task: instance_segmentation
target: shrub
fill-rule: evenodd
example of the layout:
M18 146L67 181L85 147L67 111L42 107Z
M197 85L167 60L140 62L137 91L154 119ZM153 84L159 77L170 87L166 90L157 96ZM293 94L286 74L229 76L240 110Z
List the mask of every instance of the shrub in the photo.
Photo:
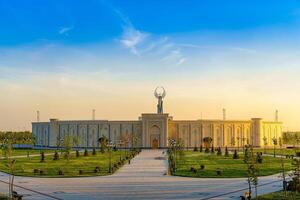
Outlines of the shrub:
M64 155L64 158L68 160L69 160L71 156L71 152L68 150L67 150Z
M194 173L197 173L197 170L193 167L191 167L190 171Z
M201 144L200 148L200 152L203 152L203 146Z
M84 152L84 156L88 156L88 150L85 148Z
M218 176L222 175L223 171L221 169L217 169L216 172Z
M196 151L194 152L198 151L198 148L197 147L194 147L193 151Z
M80 153L79 150L76 150L76 156L77 158L80 157Z
M40 162L45 162L45 155L43 151L41 153L41 158Z
M53 160L59 160L59 155L57 151L55 151L53 158Z
M233 159L238 159L239 157L238 152L237 154L237 150L235 150L233 155Z
M296 156L299 157L300 157L300 152L296 152Z
M217 155L220 156L222 155L222 151L220 146L217 151Z
M118 169L118 164L116 163L112 166L117 169Z
M98 166L96 166L94 171L95 173L99 173L100 171L100 167Z
M40 175L44 175L44 170L41 170L39 171Z
M297 177L293 177L292 180L287 183L287 191L300 192L300 179Z
M211 153L214 154L215 152L214 146L212 146L211 149Z
M97 153L96 154L96 149L97 148L93 147L92 155L94 155L94 157Z
M34 169L33 172L35 174L40 173L40 170L38 169Z
M83 175L83 170L79 170L79 175Z
M61 169L58 170L58 175L64 175L64 171Z
M203 165L200 165L200 169L203 170L205 169L205 165L201 164Z
M206 148L205 151L205 153L210 153L210 152L209 148Z
M226 145L225 152L225 157L228 157L229 155L228 149Z
M257 163L261 164L263 162L263 158L261 153L259 152L257 152L256 159Z

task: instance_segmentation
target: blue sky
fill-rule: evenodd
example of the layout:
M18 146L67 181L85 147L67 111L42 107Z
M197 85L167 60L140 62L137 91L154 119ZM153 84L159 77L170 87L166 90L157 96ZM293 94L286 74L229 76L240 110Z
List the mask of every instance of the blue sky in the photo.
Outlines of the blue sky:
M187 33L203 31L225 32L228 31L252 31L256 29L276 27L291 28L299 23L299 7L300 2L295 0L284 1L276 0L268 0L262 1L256 0L250 1L228 0L230 1L214 0L166 1L111 1L95 0L85 1L81 0L75 1L46 1L30 0L26 1L8 0L1 0L0 5L0 25L2 29L0 33L0 42L1 46L9 46L20 45L42 41L53 41L76 45L87 43L109 42L124 32L122 26L127 26L129 22L137 29L146 32L150 32L158 35Z
M168 92L166 110L176 118L185 119L198 119L201 113L208 118L219 118L223 107L227 108L231 118L239 118L246 119L257 116L272 120L274 116L274 110L279 109L287 128L299 129L298 117L300 110L297 100L300 96L300 83L297 75L300 71L300 1L260 0L245 1L237 0L145 1L115 1L93 0L87 1L55 0L49 1L29 0L25 1L9 0L0 0L0 91L2 95L0 107L0 129L20 129L24 127L30 130L30 123L35 117L35 111L40 110L44 121L52 117L68 119L84 119L90 117L90 111L94 108L99 111L99 118L116 119L135 119L142 112L155 112L155 100L152 96L154 88L158 85L164 85Z

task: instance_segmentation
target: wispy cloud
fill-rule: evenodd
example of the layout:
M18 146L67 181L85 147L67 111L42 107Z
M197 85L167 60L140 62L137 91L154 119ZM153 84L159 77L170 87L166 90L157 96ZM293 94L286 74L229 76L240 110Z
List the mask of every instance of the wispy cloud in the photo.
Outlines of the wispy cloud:
M184 63L186 61L186 57L183 56L181 52L181 49L177 48L179 49L173 50L172 50L169 52L168 53L163 59L162 57L162 61L167 63L171 63L175 61L176 66L177 65L180 65Z
M230 51L237 51L247 53L254 53L258 52L254 49L242 47L236 46L223 46L205 45L201 45L186 43L179 43L178 46L185 48L203 49L220 50L225 51L223 50Z
M173 64L180 65L184 63L187 59L183 54L181 48L177 45L170 41L169 37L163 36L156 36L150 33L147 33L140 30L135 29L132 25L127 25L129 26L124 26L124 30L120 40L119 40L122 46L130 50L131 53L137 56L156 56L157 59L169 64Z
M129 26L124 28L124 32L120 41L122 45L126 48L130 49L131 52L136 55L140 55L140 53L137 48L138 48L138 45L142 44L147 37L147 33L144 33L138 30L137 30L133 27Z
M145 57L150 56L153 60L153 56L156 56L158 60L171 64L180 65L184 63L187 59L183 54L181 48L172 42L169 37L165 36L157 36L151 33L140 30L135 28L133 24L128 17L123 14L119 9L113 8L113 10L121 20L123 25L123 32L119 40L118 40L122 46L130 50L131 53L137 56L143 56Z
M61 27L58 32L59 34L68 36L69 30L70 32L73 28L73 26L68 26L70 27Z

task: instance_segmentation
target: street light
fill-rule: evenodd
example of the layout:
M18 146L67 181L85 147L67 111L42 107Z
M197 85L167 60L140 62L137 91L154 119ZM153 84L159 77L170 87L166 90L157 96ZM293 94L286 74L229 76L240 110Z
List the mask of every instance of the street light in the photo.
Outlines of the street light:
M109 172L111 175L112 171L112 147L114 147L114 144L111 140L108 145L109 149Z

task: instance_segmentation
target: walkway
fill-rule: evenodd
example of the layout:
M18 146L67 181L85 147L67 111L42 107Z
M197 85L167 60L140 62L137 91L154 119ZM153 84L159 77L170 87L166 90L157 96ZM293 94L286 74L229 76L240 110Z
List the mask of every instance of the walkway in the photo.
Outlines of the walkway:
M201 179L195 178L175 177L166 175L167 165L166 160L163 160L164 154L163 150L143 150L141 154L134 158L130 165L126 165L112 176L98 177L74 178L42 178L16 177L15 184L33 190L29 191L25 189L16 188L17 191L25 195L24 199L54 199L53 196L57 199L82 199L131 199L135 200L142 199L207 199L239 199L239 197L244 191L233 192L235 191L247 189L247 184L245 179ZM266 193L279 190L281 182L271 183L280 179L276 175L260 178L260 185L268 184L259 189L259 193ZM6 192L7 185L0 181L0 192ZM7 180L7 175L1 173L0 180ZM33 191L40 191L43 194L37 194Z

